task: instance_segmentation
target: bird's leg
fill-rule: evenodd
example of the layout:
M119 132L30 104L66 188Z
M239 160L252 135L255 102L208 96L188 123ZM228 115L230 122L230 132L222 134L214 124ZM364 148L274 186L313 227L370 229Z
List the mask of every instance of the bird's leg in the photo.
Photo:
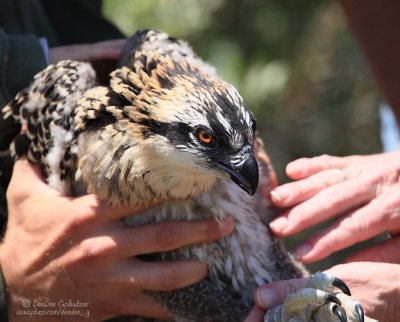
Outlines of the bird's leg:
M287 296L283 304L267 311L264 318L264 322L288 322L290 321L303 322L313 321L318 322L335 322L339 321L344 322L370 322L377 321L364 316L361 305L355 300L351 296L350 290L342 280L324 273L319 272L312 276L306 286L298 291ZM344 293L335 293L335 288L339 289Z

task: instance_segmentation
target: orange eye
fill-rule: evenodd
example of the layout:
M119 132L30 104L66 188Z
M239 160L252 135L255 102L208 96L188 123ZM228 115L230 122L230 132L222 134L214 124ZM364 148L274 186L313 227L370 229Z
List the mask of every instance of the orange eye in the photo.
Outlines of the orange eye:
M197 135L199 140L203 143L208 145L213 143L215 139L213 135L204 130L199 130Z

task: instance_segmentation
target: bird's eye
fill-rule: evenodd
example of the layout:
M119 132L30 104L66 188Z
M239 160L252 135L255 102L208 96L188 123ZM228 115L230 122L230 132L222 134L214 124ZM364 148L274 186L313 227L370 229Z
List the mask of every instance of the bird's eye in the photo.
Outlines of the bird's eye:
M203 129L201 129L197 131L197 137L200 142L206 145L207 145L211 146L215 144L215 137L211 134L205 130Z

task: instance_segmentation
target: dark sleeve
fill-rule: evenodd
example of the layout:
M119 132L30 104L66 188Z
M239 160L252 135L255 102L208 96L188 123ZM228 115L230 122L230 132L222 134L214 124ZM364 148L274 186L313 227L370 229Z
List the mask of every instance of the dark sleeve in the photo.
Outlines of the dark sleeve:
M29 85L35 74L46 67L46 58L43 50L37 38L32 35L8 35L0 27L0 106L3 107L21 90ZM0 116L0 149L4 149L8 144L10 138L14 135L16 130L15 126L11 120L5 121Z
M84 43L92 43L112 39L125 38L125 36L111 23L104 18L102 14L102 0L42 0L41 2L45 12L57 36L60 45L64 45ZM63 15L59 14L61 7Z
M46 67L46 58L43 50L37 38L32 35L10 35L6 33L0 27L0 110L21 90L29 85L35 74ZM13 137L19 132L20 125L14 122L12 118L5 120L1 117L2 113L0 111L0 214L0 232L2 235L6 220L6 208L5 193L12 171L12 166L11 159L5 154Z
M8 35L0 27L0 71L1 105L3 106L17 94L21 90L29 85L35 74L47 66L44 52L37 38L32 35Z

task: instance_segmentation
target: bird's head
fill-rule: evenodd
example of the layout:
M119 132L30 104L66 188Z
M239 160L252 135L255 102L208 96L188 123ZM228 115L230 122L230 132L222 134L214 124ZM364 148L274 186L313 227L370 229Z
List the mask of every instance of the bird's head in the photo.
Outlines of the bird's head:
M112 74L110 87L113 91L108 94L119 106L107 106L108 110L112 112L117 121L109 126L115 130L111 136L130 134L121 143L124 152L118 152L118 158L113 157L114 161L129 163L130 173L118 176L123 180L144 180L145 184L157 197L168 196L183 198L193 196L203 192L212 186L216 180L223 178L230 179L250 195L255 194L258 184L258 166L254 155L253 146L255 131L255 119L234 87L215 76L203 73L201 67L191 64L185 60L177 62L168 57L150 56L145 53L138 53L133 66L119 68ZM141 185L137 183L133 186L137 189Z

